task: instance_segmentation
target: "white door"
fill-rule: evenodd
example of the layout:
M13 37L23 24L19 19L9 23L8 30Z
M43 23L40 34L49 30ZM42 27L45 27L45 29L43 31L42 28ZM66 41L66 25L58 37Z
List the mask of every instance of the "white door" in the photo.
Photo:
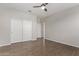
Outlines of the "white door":
M36 17L28 16L30 17L28 17L25 19L12 19L11 22L11 43L19 42L32 40L36 40L36 39L39 35L37 34L41 34L37 32L39 28L40 25L38 26L37 23ZM37 25L38 27L37 29ZM40 31L39 30L39 32L40 32Z
M11 43L19 42L32 40L32 20L22 20L16 19L12 19L11 22Z
M22 41L22 21L19 19L12 19L11 22L11 43L20 42Z
M32 40L32 20L28 19L29 20L24 19L26 20L23 20L23 41L27 41Z

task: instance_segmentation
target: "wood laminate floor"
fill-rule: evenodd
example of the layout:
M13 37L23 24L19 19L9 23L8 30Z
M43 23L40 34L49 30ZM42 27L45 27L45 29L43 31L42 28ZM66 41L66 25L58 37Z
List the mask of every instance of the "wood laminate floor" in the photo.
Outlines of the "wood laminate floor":
M43 40L41 39L40 39L33 41L29 41L23 42L12 44L9 46L0 47L0 55L3 56L79 56L79 48L74 47L70 46L55 42L49 40L45 40L45 44L43 44Z

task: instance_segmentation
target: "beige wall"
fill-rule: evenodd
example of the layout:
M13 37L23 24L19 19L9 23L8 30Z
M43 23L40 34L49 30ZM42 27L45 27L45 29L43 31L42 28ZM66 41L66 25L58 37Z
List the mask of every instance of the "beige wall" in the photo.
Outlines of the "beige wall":
M0 8L0 46L7 45L11 44L10 43L10 17L11 17L9 13L6 12L8 11L2 10Z
M75 7L62 11L51 16L45 19L45 27L46 25L45 30L45 35L48 40L54 41L66 44L77 47L79 47L79 6L78 6L76 7Z

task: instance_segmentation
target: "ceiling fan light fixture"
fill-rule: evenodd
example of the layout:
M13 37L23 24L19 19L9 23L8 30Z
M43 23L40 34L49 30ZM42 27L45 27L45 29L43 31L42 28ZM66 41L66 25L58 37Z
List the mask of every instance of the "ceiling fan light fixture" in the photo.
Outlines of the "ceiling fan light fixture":
M47 7L43 6L40 8L44 10L44 9Z

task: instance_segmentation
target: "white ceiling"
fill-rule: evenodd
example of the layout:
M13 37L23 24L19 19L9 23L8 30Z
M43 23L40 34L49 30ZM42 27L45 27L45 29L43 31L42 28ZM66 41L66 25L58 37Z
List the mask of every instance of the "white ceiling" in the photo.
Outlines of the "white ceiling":
M78 3L50 3L46 6L48 10L47 12L44 11L40 8L33 8L32 6L42 5L40 4L42 3L2 3L1 2L0 7L4 7L10 9L15 9L21 11L28 12L28 10L29 10L33 11L31 13L36 15L41 18L43 18L55 13L63 10L71 7L79 5Z

